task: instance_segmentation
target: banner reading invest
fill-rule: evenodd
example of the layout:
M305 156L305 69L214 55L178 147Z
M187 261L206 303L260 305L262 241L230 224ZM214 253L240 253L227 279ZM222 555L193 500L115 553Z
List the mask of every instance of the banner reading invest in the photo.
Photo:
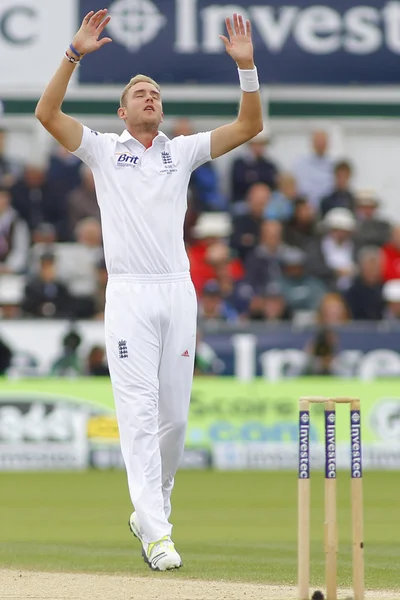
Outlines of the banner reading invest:
M289 0L283 4L278 0L240 0L234 3L210 0L108 0L107 5L113 20L108 29L115 43L83 61L80 76L83 83L126 83L136 72L144 72L163 83L196 83L237 84L237 73L218 36L225 30L224 19L235 10L251 20L259 75L263 83L304 84L395 83L399 82L398 56L400 52L400 3L396 0L304 0L300 2ZM80 0L80 18L93 9L105 8L99 0Z

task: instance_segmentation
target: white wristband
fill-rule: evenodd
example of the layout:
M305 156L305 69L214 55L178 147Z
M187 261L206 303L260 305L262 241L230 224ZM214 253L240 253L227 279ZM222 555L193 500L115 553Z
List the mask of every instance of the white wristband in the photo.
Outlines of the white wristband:
M247 92L255 92L259 90L259 84L257 68L255 66L254 69L245 70L238 68L239 80L242 91Z

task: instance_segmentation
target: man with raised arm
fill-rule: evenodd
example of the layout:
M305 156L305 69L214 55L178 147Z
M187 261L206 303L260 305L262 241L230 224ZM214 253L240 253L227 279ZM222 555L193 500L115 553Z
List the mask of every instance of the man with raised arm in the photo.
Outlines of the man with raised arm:
M126 468L130 495L134 509L129 521L132 532L141 541L144 559L154 571L178 568L183 565L171 539L171 495L175 475L183 453L195 357L197 302L189 271L189 264L183 241L183 225L187 204L187 190L191 172L203 163L220 156L250 140L263 129L262 112L257 71L254 65L250 23L236 14L226 21L228 37L220 36L228 53L237 64L242 92L239 114L234 121L213 131L170 139L159 130L163 115L160 86L144 74L135 76L123 90L118 115L125 122L126 130L121 134L103 134L91 130L61 111L61 106L72 74L82 59L111 41L100 37L110 19L105 9L87 14L67 51L60 66L37 104L36 116L56 140L86 163L93 171L101 214L105 256L109 276L106 295L105 328L107 354L119 427L122 452Z

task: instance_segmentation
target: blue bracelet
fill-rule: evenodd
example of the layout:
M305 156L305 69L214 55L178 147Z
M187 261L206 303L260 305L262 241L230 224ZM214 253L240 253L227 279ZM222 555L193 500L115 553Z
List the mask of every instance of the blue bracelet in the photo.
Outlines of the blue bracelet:
M81 58L82 55L79 53L73 45L72 42L69 47L72 52L77 56L79 57L77 58Z

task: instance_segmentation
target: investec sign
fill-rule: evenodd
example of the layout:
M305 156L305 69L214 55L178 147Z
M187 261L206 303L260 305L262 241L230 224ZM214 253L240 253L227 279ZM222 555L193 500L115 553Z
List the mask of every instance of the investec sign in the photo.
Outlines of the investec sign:
M179 53L191 53L196 52L217 53L224 52L224 47L220 44L219 36L224 29L225 17L235 11L250 19L268 51L272 53L279 53L283 51L291 37L300 49L311 54L329 54L337 52L342 49L351 54L368 54L378 51L384 44L391 52L400 53L400 2L394 1L387 2L381 9L368 5L354 5L341 11L335 8L335 3L330 6L321 4L308 6L304 8L294 5L267 4L259 5L246 3L233 5L213 4L199 10L198 0L176 0L176 31L175 50ZM199 35L198 20L199 16L202 24L202 33Z
M397 56L400 52L400 0L320 0L288 1L284 3L279 0L241 0L237 3L215 2L211 0L113 0L108 3L112 18L108 30L115 43L82 62L81 82L94 83L103 81L123 83L136 71L146 71L164 83L236 83L235 69L230 69L219 35L225 31L225 16L237 11L252 21L257 62L261 79L265 83L346 83L356 81L367 83L397 83L399 78ZM80 0L80 17L92 8L92 0Z

